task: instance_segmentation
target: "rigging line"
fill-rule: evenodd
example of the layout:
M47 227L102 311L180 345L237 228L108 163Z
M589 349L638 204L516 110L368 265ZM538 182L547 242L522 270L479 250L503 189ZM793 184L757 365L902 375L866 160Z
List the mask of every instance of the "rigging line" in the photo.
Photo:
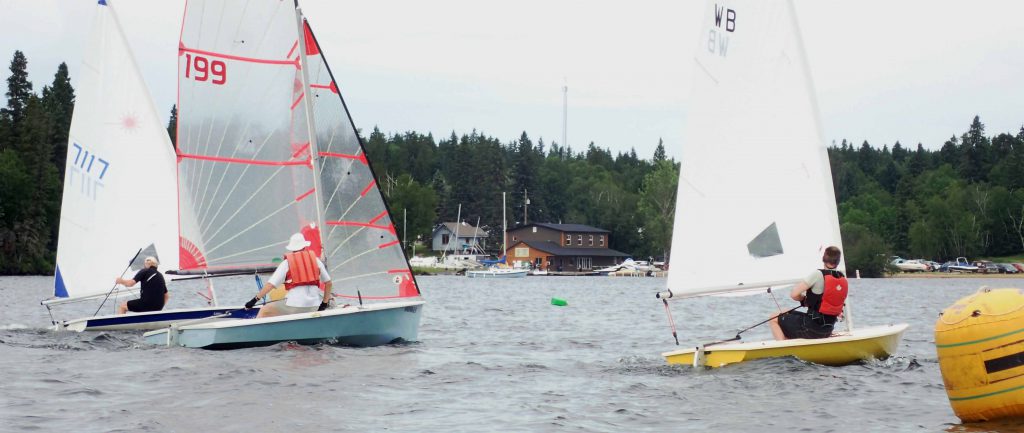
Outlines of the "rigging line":
M252 229L271 218L277 214L298 203L297 201L291 200L288 203L245 228L239 231L219 244L209 249L207 253L211 253L219 248ZM242 207L249 202L247 201Z
M257 188L253 192L246 200L237 207L234 213L227 217L223 224L214 233L210 235L208 239L214 239L224 227L228 226L229 223L233 221L234 217L238 215L252 200L256 198L263 189L279 174L283 167L279 167L272 176L268 176L264 182ZM297 203L293 201L289 201L288 206ZM223 209L226 207L222 205L218 212ZM208 255L214 249L211 249L207 251ZM224 244L223 243L222 242L218 247ZM237 235L231 238L237 237Z
M330 206L340 189L343 182L340 181L335 183L334 187L324 206L325 209L330 209ZM340 215L338 219L344 219L361 197L359 197L352 201L348 208ZM342 167L342 171L350 173L353 169L354 161L350 160L349 159L347 167ZM326 163L321 165L321 172L327 165ZM327 161L335 164L338 161Z
M339 220L346 218L355 206L361 201L362 197L358 197L348 204L350 205L338 217ZM334 251L331 252L332 257L342 245L344 245L351 237L351 236L337 246ZM330 226L330 230L328 233L328 237L333 236L334 231L338 226ZM338 187L339 189L341 183L339 181L336 191ZM333 193L332 196L333 199Z

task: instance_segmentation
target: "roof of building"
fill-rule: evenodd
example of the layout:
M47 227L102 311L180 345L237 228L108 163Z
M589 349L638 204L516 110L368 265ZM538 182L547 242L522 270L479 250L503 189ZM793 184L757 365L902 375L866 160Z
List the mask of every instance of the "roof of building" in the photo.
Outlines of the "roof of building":
M457 227L459 237L488 237L489 235L487 231L473 226L464 222L461 225L454 222L445 222L435 228L433 234L442 229L448 229L446 230L455 235Z
M562 232L579 232L602 233L611 233L610 231L582 224L566 224L544 223L532 223L515 228L512 230L518 230L534 226L543 227Z
M536 242L534 241L520 241L515 244L517 245L521 243L538 250L550 253L557 256L590 256L613 257L629 257L632 255L608 248L567 248L553 242L547 241Z

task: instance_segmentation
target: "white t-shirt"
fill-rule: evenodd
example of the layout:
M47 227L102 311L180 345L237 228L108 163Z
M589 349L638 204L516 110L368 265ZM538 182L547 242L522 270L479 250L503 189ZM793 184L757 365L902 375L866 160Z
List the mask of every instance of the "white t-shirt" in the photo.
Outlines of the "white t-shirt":
M810 291L814 293L819 295L824 293L824 278L820 270L815 270L806 276L802 281L810 287Z
M286 305L292 307L310 307L319 306L322 301L323 294L317 285L305 285L303 286L297 286L287 291L286 300ZM268 281L271 284L275 287L284 287L284 283L286 279L289 268L288 261L284 259L278 266ZM324 265L318 257L316 261L320 271L320 282L329 282L331 279Z

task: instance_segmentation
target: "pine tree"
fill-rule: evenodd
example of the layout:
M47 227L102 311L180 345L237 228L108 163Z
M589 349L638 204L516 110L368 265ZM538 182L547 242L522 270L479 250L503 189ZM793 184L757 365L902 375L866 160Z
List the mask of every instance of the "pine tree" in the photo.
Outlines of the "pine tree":
M74 90L70 83L70 78L66 63L61 63L51 85L44 87L42 91L42 100L46 111L50 117L50 133L47 140L52 144L52 162L57 170L59 180L63 182L65 172L64 168L67 155L68 135L70 128L75 101L75 95Z
M171 109L170 114L167 130L173 147L177 149L176 135L177 129L177 111L176 104L174 104ZM376 127L374 131L377 131Z
M667 159L665 148L663 144L663 141L660 137L658 144L654 153L653 160L656 163L663 161Z
M0 121L6 125L2 128L7 137L0 137L0 151L15 144L18 140L17 135L17 127L24 119L27 102L32 95L32 83L28 80L27 65L27 60L21 51L15 51L9 68L12 74L7 78L8 89L5 94L7 98L7 107L0 109Z

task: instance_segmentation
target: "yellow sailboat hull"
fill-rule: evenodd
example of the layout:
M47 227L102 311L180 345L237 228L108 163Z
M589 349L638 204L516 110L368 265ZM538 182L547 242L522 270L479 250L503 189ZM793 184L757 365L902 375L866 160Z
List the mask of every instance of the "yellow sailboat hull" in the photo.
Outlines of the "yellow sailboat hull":
M907 323L857 329L851 332L840 332L830 338L816 339L799 339L725 343L705 347L702 360L699 354L701 348L697 347L662 353L668 364L695 365L693 357L698 356L698 365L717 367L756 359L792 356L810 362L833 366L845 365L868 359L883 359L895 352Z

